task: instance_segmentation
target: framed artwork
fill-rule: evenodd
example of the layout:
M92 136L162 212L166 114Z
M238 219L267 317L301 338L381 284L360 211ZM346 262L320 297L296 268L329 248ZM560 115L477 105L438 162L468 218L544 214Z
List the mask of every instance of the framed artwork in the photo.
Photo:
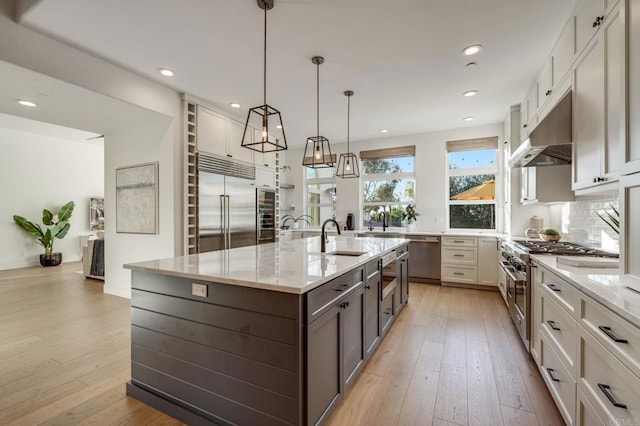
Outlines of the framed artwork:
M116 169L116 233L158 234L158 162L122 167Z
M100 230L104 230L104 198L91 198L90 201L89 211L90 221L90 230L93 231Z

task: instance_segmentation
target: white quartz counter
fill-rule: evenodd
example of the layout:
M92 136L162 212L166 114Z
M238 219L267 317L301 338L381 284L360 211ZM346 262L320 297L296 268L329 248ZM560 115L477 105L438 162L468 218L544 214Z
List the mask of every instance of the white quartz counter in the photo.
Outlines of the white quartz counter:
M395 235L410 235L433 236L469 237L487 237L506 238L508 234L501 234L493 232L439 232L417 231L408 232L405 228L389 228L385 231L380 228L375 228L371 232L367 229L353 230L343 230L341 235L370 234L373 236L388 234ZM289 233L305 233L319 232L322 230L318 227L310 227L306 228L298 228L294 229L280 230L281 235ZM326 229L330 234L334 235L338 232L333 228Z
M209 281L298 294L306 293L314 288L394 249L410 241L402 238L358 238L346 236L330 237L326 249L327 254L336 251L366 252L359 256L349 256L325 254L320 253L320 237L315 237L204 253L178 257L127 264L123 267L134 270L157 273L197 280Z
M584 293L632 323L637 327L640 327L640 294L619 283L619 269L575 267L557 263L557 256L545 255L533 255L532 259L546 267L567 280Z

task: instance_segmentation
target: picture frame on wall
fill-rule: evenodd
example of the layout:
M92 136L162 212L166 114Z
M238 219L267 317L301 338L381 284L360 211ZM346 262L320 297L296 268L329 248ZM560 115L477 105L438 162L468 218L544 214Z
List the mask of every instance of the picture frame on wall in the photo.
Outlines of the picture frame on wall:
M116 169L116 233L151 234L158 234L158 162L153 162L122 167Z
M104 230L104 198L90 198L89 213L90 224L89 225L91 231Z

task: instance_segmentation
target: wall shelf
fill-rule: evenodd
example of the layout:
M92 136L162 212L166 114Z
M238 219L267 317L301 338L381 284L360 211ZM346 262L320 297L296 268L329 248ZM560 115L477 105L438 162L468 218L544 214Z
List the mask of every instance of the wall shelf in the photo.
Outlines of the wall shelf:
M280 185L280 189L294 189L295 187L296 186L292 184L282 183Z

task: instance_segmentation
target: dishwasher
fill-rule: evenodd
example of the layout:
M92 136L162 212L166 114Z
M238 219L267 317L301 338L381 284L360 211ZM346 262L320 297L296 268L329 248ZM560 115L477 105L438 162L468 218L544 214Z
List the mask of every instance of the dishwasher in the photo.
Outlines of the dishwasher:
M441 253L440 248L441 238L437 236L411 235L406 235L406 238L410 240L409 272L409 276L412 281L440 284L441 279Z

